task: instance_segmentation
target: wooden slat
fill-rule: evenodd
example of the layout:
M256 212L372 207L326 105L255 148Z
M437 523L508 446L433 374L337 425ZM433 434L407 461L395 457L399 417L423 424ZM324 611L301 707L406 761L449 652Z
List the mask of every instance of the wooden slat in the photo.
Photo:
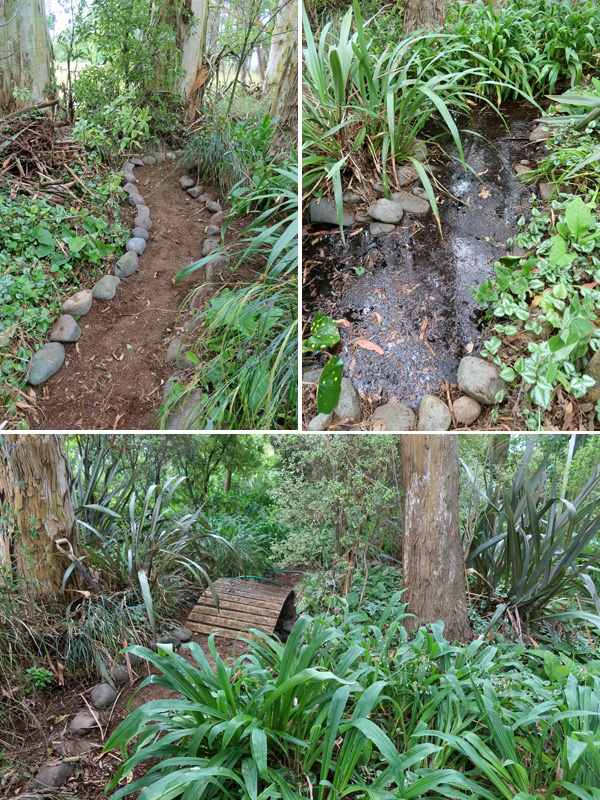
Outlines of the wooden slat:
M251 626L267 630L271 633L275 628L278 617L274 615L269 617L257 617L239 612L231 612L226 615L219 615L212 613L205 613L200 618L196 617L195 622L206 622L218 626L223 625L230 628L241 628Z
M220 614L213 608L200 608L197 606L192 612L189 617L191 620L200 622L204 619L208 617L219 620L236 619L242 622L254 622L275 627L278 617L278 613L264 614L256 614L249 612L243 612L237 609L222 610Z
M244 600L240 602L240 598L225 596L219 593L219 608L238 608L242 605L250 605L260 611L280 611L282 607L282 603L276 603L252 599L251 602ZM200 605L216 608L216 605L212 596L204 595L197 602L196 607Z

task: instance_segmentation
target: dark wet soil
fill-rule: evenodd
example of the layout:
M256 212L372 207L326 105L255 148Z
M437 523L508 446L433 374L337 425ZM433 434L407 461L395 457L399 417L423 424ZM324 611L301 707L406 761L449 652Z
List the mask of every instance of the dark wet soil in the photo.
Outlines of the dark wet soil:
M486 334L478 323L471 290L493 274L493 263L506 252L506 240L512 235L517 218L529 211L531 188L518 181L513 166L532 155L527 140L538 110L531 106L511 102L501 109L509 130L495 112L487 107L476 110L472 120L458 119L466 162L471 169L466 174L460 162L432 152L431 165L438 164L437 179L452 196L440 192L438 199L443 240L432 213L423 218L405 214L400 226L391 234L373 239L364 225L347 232L345 246L338 232L307 236L302 247L305 274L304 307L309 320L319 310L336 319L346 319L351 326L340 325L341 345L337 352L344 361L346 373L365 395L395 398L415 408L424 394L438 390L442 382L455 383L459 360L468 354L478 355ZM459 155L450 137L438 140L447 155ZM366 340L381 347L383 355L355 344L356 340Z

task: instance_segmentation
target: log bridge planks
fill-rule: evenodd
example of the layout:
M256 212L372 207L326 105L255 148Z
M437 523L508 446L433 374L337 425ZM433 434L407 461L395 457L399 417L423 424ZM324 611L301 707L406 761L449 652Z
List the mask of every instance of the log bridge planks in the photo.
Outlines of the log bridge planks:
M186 626L196 632L209 635L216 631L224 638L235 638L249 627L258 629L268 634L273 634L280 620L293 619L295 614L294 600L296 594L288 589L262 585L252 581L238 581L230 582L226 579L220 579L213 584L220 602L218 610L211 592L207 589L191 612Z

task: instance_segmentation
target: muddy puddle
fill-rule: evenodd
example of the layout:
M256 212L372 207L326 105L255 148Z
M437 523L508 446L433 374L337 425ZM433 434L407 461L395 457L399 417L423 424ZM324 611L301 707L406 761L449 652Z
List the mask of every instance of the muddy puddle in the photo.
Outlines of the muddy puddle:
M526 141L538 112L530 106L511 102L501 109L509 129L490 108L477 109L472 120L458 119L465 158L473 171L466 173L459 162L436 156L434 147L429 160L436 169L437 179L455 198L440 193L438 198L443 241L432 213L423 218L407 214L392 234L372 238L367 227L347 229L345 246L338 232L314 235L313 228L303 241L304 311L308 320L319 310L336 319L348 319L350 327L339 326L342 343L337 351L345 363L345 373L365 394L397 399L415 408L424 394L437 391L444 380L455 384L459 360L470 352L477 356L486 337L475 313L477 307L470 290L493 274L493 262L506 253L506 240L513 235L516 220L530 209L531 188L518 181L513 166L533 154ZM359 339L374 343L383 350L384 356L354 344ZM458 155L450 137L439 140L446 154ZM356 206L352 210L366 212L366 207Z

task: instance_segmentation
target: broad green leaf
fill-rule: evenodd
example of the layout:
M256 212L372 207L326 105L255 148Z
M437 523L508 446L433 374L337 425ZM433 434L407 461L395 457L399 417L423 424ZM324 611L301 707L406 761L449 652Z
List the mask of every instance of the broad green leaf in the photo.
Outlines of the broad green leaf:
M322 372L318 383L317 398L317 407L318 413L331 414L338 403L341 390L341 385L343 369L343 362L338 356L334 356L326 364Z
M579 239L588 232L591 222L591 212L589 208L579 196L568 204L565 211L565 220L571 234L575 239Z

